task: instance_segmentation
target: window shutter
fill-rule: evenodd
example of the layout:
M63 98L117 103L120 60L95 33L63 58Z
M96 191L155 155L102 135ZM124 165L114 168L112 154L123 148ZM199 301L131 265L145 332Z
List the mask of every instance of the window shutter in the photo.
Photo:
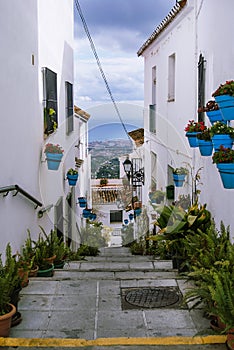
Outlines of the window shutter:
M155 104L153 105L149 105L149 131L153 133L156 133L156 106Z
M67 82L65 82L66 96L66 116L67 130L67 134L71 133L74 129L73 112L73 86L71 83Z
M47 135L51 134L57 128L58 122L57 114L58 110L57 105L57 74L47 68L43 68L42 73L43 71L43 92L44 114L44 133Z

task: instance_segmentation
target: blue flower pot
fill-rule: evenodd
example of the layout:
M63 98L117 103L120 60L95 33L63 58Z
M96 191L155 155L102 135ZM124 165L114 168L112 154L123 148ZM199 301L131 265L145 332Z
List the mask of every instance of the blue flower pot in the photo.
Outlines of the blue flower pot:
M79 204L79 205L81 208L85 208L87 203L87 201L85 197L80 197L78 198Z
M136 208L135 210L134 208L135 215L138 216L140 215L142 210L140 209L142 208Z
M62 152L61 154L51 153L46 153L46 157L48 169L51 170L58 170L61 160L63 156Z
M186 136L188 139L188 140L190 147L194 148L199 146L198 145L197 136L198 132L188 132L187 131Z
M83 217L86 218L90 218L90 211L92 210L88 209L84 209L83 212Z
M216 101L219 107L222 114L222 116L225 121L234 120L234 97L229 95L221 95L215 97L215 101Z
M133 220L134 216L133 214L129 214L129 219L130 221Z
M70 186L75 186L77 182L78 178L78 174L73 175L67 174L67 178Z
M222 115L221 110L215 110L213 111L207 111L206 114L210 121L213 126L213 124L214 122L219 121L224 122Z
M212 141L210 141L202 140L198 139L199 149L202 156L211 156L213 151L213 145Z
M213 145L215 151L218 151L221 145L222 145L227 148L232 148L233 140L229 134L216 134L212 137L212 141Z
M219 171L224 188L229 189L234 189L234 163L218 163L216 164Z
M184 183L186 175L187 174L173 174L173 178L175 186L178 187L182 187Z
M128 219L125 219L124 222L125 225L129 224L128 223Z

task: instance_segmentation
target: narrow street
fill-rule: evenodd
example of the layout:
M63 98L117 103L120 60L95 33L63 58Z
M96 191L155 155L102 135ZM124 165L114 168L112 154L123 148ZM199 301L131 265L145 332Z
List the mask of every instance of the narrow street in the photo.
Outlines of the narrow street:
M192 349L196 350L205 349L226 349L224 336L206 337L212 334L208 320L202 317L202 310L189 311L185 306L181 306L181 294L185 289L185 282L172 268L171 261L154 260L147 256L133 256L129 253L128 248L119 247L101 248L101 254L97 257L91 257L79 262L71 262L62 270L56 270L53 278L31 278L29 285L22 290L18 308L22 316L22 321L18 326L11 328L10 338L0 338L0 345L7 349L15 346L21 349L41 347L50 347L97 349L109 349L114 348L120 350L129 348L138 349ZM154 293L163 292L160 296L161 307ZM221 344L211 344L217 342Z

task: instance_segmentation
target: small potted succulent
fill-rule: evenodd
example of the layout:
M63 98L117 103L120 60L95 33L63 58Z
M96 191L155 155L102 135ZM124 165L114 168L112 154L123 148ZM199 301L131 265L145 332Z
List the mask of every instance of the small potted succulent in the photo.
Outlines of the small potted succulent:
M76 169L70 168L67 172L67 179L69 183L70 186L75 186L77 182L78 178L78 171Z
M44 152L46 155L47 165L49 170L58 170L63 154L64 151L60 145L58 144L47 143L45 147Z
M198 147L197 134L200 132L204 131L207 127L205 126L203 121L197 122L196 122L193 120L189 120L189 122L185 128L184 130L186 131L186 136L188 139L188 140L190 147Z

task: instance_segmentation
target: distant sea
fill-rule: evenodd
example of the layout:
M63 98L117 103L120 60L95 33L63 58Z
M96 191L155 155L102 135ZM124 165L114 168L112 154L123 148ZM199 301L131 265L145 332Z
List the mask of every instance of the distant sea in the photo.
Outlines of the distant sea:
M98 141L112 140L119 139L123 139L127 140L128 136L125 131L121 123L110 123L108 124L103 124L95 127L88 131L89 142ZM139 126L137 126L129 124L125 124L128 133L129 132L135 130L139 128Z

